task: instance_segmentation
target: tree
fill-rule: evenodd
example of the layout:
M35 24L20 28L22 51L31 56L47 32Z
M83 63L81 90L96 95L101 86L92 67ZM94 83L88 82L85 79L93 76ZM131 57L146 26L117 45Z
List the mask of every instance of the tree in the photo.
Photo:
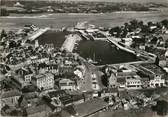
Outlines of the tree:
M114 36L114 33L117 33L115 34L117 38L118 37L119 37L122 31L120 27L118 27L118 26L113 28L108 32Z
M135 18L134 20L131 20L130 23L132 28L134 29L138 28L138 22Z
M129 24L128 23L124 23L125 28L128 28Z
M108 87L109 84L108 80L108 76L105 74L101 76L101 80L103 85L106 87Z
M139 21L138 24L141 29L144 25L144 22L143 21Z
M161 24L167 28L168 28L168 20L164 19L166 20L162 20L161 23Z
M144 25L142 28L142 31L140 32L145 33L149 33L150 30L148 26Z
M149 28L151 26L153 25L153 21L152 23L151 21L147 23Z
M163 100L159 100L158 102L157 100L157 105L153 107L153 110L157 112L158 115L165 116L168 114L168 102Z
M0 11L0 16L9 16L9 13L6 8L1 8Z
M2 40L2 38L7 36L7 34L5 30L3 29L1 32L0 40L1 38Z

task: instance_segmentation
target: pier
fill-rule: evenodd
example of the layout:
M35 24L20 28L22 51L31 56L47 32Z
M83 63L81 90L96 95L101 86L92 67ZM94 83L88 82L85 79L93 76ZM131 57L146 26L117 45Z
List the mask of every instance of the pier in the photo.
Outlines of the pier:
M48 27L40 29L39 29L29 36L28 39L32 41L39 37L41 35L48 31L50 28Z
M88 34L87 34L82 30L78 30L80 34L80 36L87 40L90 40L89 36L88 38Z
M67 36L66 39L63 44L61 48L61 50L65 50L69 52L72 52L75 46L76 42L76 41L80 41L81 39L81 37L79 35L75 34L71 34Z

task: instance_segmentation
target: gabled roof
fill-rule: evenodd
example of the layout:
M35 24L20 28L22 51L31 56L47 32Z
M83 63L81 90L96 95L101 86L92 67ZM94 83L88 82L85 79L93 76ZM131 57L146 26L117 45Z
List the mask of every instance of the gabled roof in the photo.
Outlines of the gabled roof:
M66 107L61 111L60 116L61 117L71 117L72 115L76 115L76 110L75 110L73 105L71 105Z
M57 97L63 97L67 95L67 93L63 90L58 90L56 91L48 92L48 94L50 98Z
M1 98L7 98L17 96L21 96L21 92L17 90L12 90L10 91L4 92L1 96Z
M53 77L54 79L54 75L51 73L47 73L43 74L39 74L34 77L37 79L48 77Z
M62 110L64 111L61 111L60 117L69 117L73 116L80 117L88 116L94 113L95 113L100 110L106 107L108 104L101 99L92 99L94 100L90 100L81 104L73 106L72 105L67 107Z
M58 82L61 83L74 83L74 81L69 79L62 79Z
M107 89L108 88L104 89L103 88L102 92L107 93L117 93L118 91L118 89L116 88L109 88Z
M78 116L85 116L95 113L95 112L104 108L109 104L105 102L101 99L97 98L97 99L90 100L88 101L75 106L75 109L78 114Z
M43 112L47 112L51 111L51 108L49 107L45 104L40 104L42 105L32 106L28 107L26 110L27 114L29 115L38 113Z
M126 82L126 78L117 78L117 82L120 83L125 83Z

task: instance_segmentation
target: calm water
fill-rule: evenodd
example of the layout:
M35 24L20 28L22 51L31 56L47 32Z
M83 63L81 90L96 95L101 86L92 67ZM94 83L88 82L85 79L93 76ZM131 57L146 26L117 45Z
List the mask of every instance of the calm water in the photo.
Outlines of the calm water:
M133 19L143 20L144 22L153 21L153 22L160 21L164 19L168 19L168 11L165 11L161 12L123 12L117 13L95 14L35 14L31 15L13 14L11 16L7 17L0 17L0 30L4 29L8 30L21 28L22 27L26 24L27 24L31 23L41 27L51 26L55 28L59 28L76 25L77 22L86 21L97 26L107 27L111 27L121 25ZM114 47L111 47L110 43L99 41L81 41L78 46L77 51L82 57L87 58L96 58L94 59L100 63L98 64L104 64L113 63L124 62L135 61L136 57L133 55L120 50L118 50ZM48 43L52 43L57 47L61 47L61 46L65 39L63 34L61 34L53 32L48 32L38 38L40 44Z
M52 31L48 31L36 39L40 42L38 43L42 45L47 44L54 44L54 47L59 47L60 48L65 40L65 35L68 35L70 33L66 32L60 32Z
M89 41L81 40L77 46L77 49L73 51L79 53L81 56L87 59L88 58L90 58L98 62L98 65L105 64L110 64L126 62L135 61L137 60L136 56L133 55L124 51L120 50L113 46L109 43L105 41ZM65 40L65 35L69 34L67 33L69 32L63 32L49 31L45 33L38 38L37 39L39 40L39 44L49 44L53 43L55 47L56 47L60 48Z
M90 58L98 62L99 65L104 64L108 64L121 63L125 62L136 61L137 59L135 55L134 57L134 55L121 50L118 50L116 47L112 46L111 45L111 44L105 41L86 41L82 40L84 41L80 41L76 51L78 53L83 57L86 58Z
M54 28L58 28L70 26L74 26L77 22L83 21L87 21L98 26L109 27L118 26L116 25L121 25L125 22L127 22L133 19L143 20L145 22L150 21L154 21L154 22L163 20L164 19L168 19L168 15L167 11L162 11L164 12L125 12L115 13L97 14L31 14L24 15L22 14L12 14L11 16L5 17L0 17L0 30L3 28L7 29L18 28L19 28L26 24L31 23L32 23L41 27L49 26L53 26Z

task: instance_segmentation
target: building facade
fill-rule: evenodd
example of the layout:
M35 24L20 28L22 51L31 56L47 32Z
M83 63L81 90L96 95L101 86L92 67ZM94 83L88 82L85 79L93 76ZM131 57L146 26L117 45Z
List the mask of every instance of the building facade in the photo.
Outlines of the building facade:
M127 90L132 89L141 89L142 87L142 83L140 78L127 78L126 81L126 89L129 89Z
M77 87L75 81L73 81L69 79L63 79L59 81L59 85L61 90L77 90Z
M54 88L54 75L51 73L47 73L45 74L40 74L36 76L35 77L33 83L40 89L45 89L43 90L50 89Z

